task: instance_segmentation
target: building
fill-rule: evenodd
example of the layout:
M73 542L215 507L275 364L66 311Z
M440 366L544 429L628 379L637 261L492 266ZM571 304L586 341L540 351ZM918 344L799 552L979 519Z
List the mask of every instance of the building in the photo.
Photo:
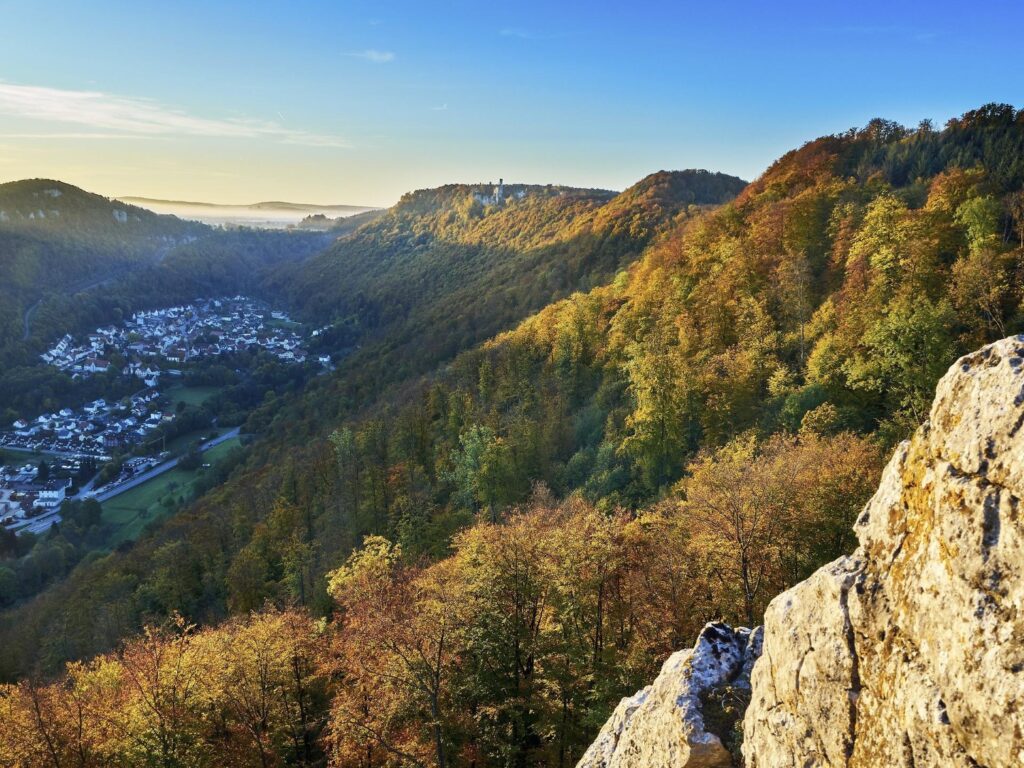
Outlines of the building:
M65 499L67 489L71 482L69 478L64 480L52 480L39 487L37 492L37 496L33 504L33 508L51 510L59 508Z
M500 177L498 185L494 186L490 195L482 193L474 193L474 198L483 205L500 205L504 203L505 199L505 194L503 181Z

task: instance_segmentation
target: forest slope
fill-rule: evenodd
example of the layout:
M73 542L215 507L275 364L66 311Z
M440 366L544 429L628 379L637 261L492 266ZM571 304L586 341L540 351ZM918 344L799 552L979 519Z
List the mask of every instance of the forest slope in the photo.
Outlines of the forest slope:
M137 265L155 261L175 244L204 232L206 228L89 193L66 183L50 180L35 179L0 184L0 353L0 361L22 360L21 342L31 328L25 323L25 311L46 295L80 289L116 276Z
M357 354L351 365L376 367L390 381L423 371L516 322L555 299L600 284L637 258L648 242L680 216L690 216L705 206L721 204L738 194L746 183L734 177L702 171L654 173L622 193L548 186L506 185L503 203L482 204L476 195L492 193L488 186L452 185L409 193L391 209L310 261L281 268L267 283L266 290L287 300L312 322L332 325L324 340L338 349L367 348L367 354Z
M128 550L89 564L49 595L6 618L2 639L13 669L40 657L51 663L111 646L142 619L178 611L203 622L291 601L356 626L367 642L342 648L336 679L355 681L338 692L327 747L340 755L379 732L381 755L393 738L422 760L440 746L481 761L569 760L578 755L619 696L645 681L670 649L686 644L709 618L756 624L770 598L851 547L851 520L877 480L879 449L906 435L923 419L936 381L961 352L1024 327L1021 272L1024 249L1024 113L991 104L935 129L926 123L913 131L879 119L862 129L816 140L784 156L734 200L708 215L684 217L651 243L637 262L609 284L570 296L424 378L384 392L382 368L356 366L285 403L266 403L249 425L269 436L229 482ZM441 721L424 700L372 665L403 650L373 643L399 626L414 640L444 610L473 605L460 635L435 702L465 702ZM440 323L409 337L442 350L459 327ZM380 358L395 369L407 355L389 330ZM380 707L359 709L372 690ZM328 579L354 549L348 567ZM338 318L352 311L342 297Z
M678 220L698 214L709 202L730 197L745 184L731 177L697 171L655 174L622 194L559 189L507 187L512 200L458 223L457 201L467 202L469 187L453 187L412 194L392 210L343 237L326 255L281 268L272 281L260 278L290 244L324 236L295 233L228 233L212 235L173 249L162 262L121 281L114 288L75 298L75 315L98 317L127 313L156 291L167 300L226 284L251 287L256 294L304 309L306 317L315 322L319 311L341 319L334 330L317 338L318 352L338 351L338 345L359 344L360 350L342 357L335 375L318 377L301 396L285 398L268 395L246 424L246 432L266 437L256 445L249 463L251 489L258 494L278 483L293 463L304 464L306 447L322 451L331 429L362 406L372 405L384 387L408 381L410 373L428 370L476 340L513 325L534 307L566 292L548 285L521 301L499 299L509 288L501 275L530 267L521 289L528 294L532 276L546 269L558 271L571 255L580 281L592 281L591 272L614 269L641 252L644 244ZM135 602L111 629L74 639L66 634L60 648L41 649L33 643L7 658L16 665L27 657L57 660L110 646L126 630L122 618L136 625L142 614L162 611L177 599L160 598L161 607ZM74 584L95 583L94 568L116 567L126 557L134 563L134 553L120 552L80 568ZM63 532L35 546L50 571L71 532ZM406 312L385 313L376 320L358 290L375 287L378 307L405 306ZM285 294L288 276L302 276L320 268L329 269L295 294ZM223 591L208 604L208 618L224 615L229 597ZM202 533L190 512L179 521L188 538ZM337 314L317 308L324 294L340 297ZM60 302L39 317L63 317L72 308ZM455 323L471 299L476 303L471 323ZM329 548L347 550L353 541L347 533ZM429 284L410 282L410 276L436 275ZM24 609L48 623L48 610ZM451 528L465 524L461 513L446 525ZM253 503L252 511L262 517L263 501ZM65 598L54 592L55 607ZM224 585L224 573L214 580Z

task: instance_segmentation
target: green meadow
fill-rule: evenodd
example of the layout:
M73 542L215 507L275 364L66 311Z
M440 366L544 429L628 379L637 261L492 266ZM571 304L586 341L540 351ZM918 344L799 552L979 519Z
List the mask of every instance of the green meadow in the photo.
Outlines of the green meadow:
M211 397L218 393L223 388L215 386L186 386L180 385L168 389L166 393L173 406L177 406L180 401L187 405L196 407L200 406L204 403Z
M163 502L168 496L187 499L191 494L196 481L205 470L201 468L195 471L174 468L102 503L102 520L114 528L108 542L112 548L121 542L135 540L149 523L166 515L174 506L165 506ZM203 454L203 463L215 464L233 449L241 445L240 440L236 437L216 446Z

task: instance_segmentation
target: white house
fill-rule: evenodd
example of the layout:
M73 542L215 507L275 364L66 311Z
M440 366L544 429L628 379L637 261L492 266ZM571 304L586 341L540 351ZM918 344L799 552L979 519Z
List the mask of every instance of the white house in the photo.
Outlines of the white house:
M47 482L39 491L38 495L33 504L33 508L46 509L55 509L59 507L65 499L69 480L55 480Z

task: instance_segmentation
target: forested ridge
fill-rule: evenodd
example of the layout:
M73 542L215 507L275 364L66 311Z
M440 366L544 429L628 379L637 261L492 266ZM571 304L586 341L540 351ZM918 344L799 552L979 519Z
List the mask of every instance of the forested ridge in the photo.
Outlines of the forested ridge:
M170 216L159 216L149 211L89 193L63 182L43 179L35 179L0 184L0 360L7 364L24 362L24 312L43 297L85 287L93 282L118 275L130 268L153 260L177 243L199 235L207 229L201 225L185 222Z
M565 295L600 284L639 256L646 244L677 220L733 198L746 184L737 178L703 171L653 173L622 193L553 186L507 185L502 205L483 205L475 195L492 192L490 185L451 185L407 194L392 208L312 259L283 266L264 284L264 293L280 297L312 323L331 325L324 338L337 349L356 351L347 365L354 370L372 366L380 380L392 382L423 373L457 353L513 325L528 314Z
M605 270L610 282L578 291L430 372L428 363L448 360L447 333L468 334L454 318L466 295L443 289L410 302L402 323L380 332L380 368L353 353L337 376L317 381L298 397L266 403L250 417L250 430L266 435L229 481L125 551L80 566L65 583L5 617L1 637L10 676L112 648L149 621L160 626L52 684L20 683L3 694L8 720L24 724L0 745L27 763L89 765L106 762L168 764L504 765L573 764L620 696L641 686L671 650L689 644L704 621L758 622L767 600L850 547L850 523L877 482L882 454L924 419L935 382L959 354L1024 328L1024 112L990 104L936 129L927 122L912 130L886 121L813 141L784 156L734 200L707 214L691 210L648 239L631 267L598 246L579 259ZM349 328L382 301L335 285L331 276L360 270L351 241L342 241L307 273L274 276ZM529 204L474 218L467 196L468 217L441 205L438 219L393 252L398 271L417 254L440 270L454 253L436 244L439 231L468 243L492 216L529 216ZM395 210L349 237L407 238ZM612 201L558 194L558 205L581 206L593 222ZM534 248L563 247L541 236L512 250L520 260ZM226 626L194 632L187 623L215 624L234 614ZM210 658L231 663L207 674ZM453 303L433 316L436 297Z

